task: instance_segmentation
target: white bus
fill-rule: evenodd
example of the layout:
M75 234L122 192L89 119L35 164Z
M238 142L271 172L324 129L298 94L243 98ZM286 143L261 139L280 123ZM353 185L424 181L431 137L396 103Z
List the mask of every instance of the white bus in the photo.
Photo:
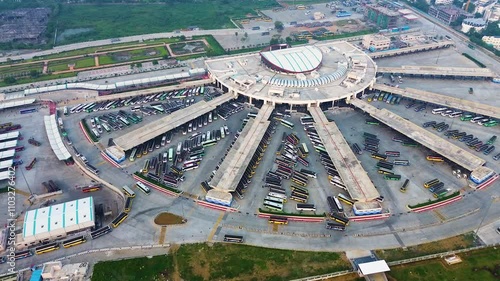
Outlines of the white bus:
M146 186L146 185L139 181L136 182L136 187L138 188L147 195L149 195L151 191L149 187Z
M124 193L125 193L126 196L131 197L135 197L135 192L131 190L128 186L124 185L122 188Z
M286 194L282 194L274 192L269 192L268 195L269 196L283 199L284 201L285 203L287 198Z
M264 203L264 207L272 210L279 211L283 211L283 204L273 202L265 200Z
M432 114L439 114L444 111L448 110L448 108L436 108L438 109L433 109L432 112Z
M221 136L222 139L225 138L225 131L223 127L220 128Z

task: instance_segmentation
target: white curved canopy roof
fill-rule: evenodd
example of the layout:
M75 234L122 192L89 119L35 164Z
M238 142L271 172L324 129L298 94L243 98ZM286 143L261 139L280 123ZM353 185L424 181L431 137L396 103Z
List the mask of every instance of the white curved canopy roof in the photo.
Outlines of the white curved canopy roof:
M307 72L311 71L315 69L321 64L322 58L322 52L317 47L313 46L305 46L299 47L264 52L260 54L270 63L288 72L292 72L296 73L301 72Z

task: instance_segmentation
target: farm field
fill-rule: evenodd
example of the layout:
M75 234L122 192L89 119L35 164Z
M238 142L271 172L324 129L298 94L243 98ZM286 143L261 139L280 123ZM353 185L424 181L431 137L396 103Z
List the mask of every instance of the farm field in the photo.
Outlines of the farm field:
M286 280L349 269L349 264L344 255L339 253L325 252L304 252L272 249L241 245L221 244L217 243L211 246L204 244L188 244L172 248L168 256L159 256L151 259L143 258L121 261L99 263L95 266L92 281L113 280L187 280L193 281L214 280ZM167 276L163 274L166 273L171 273Z
M131 5L127 4L113 5L98 5L94 4L76 5L62 5L60 14L53 20L58 21L57 29L61 31L79 28L90 28L92 31L66 37L62 44L143 34L163 32L170 32L174 30L187 28L192 25L204 29L217 29L234 27L230 21L230 17L242 17L248 14L256 15L254 9L266 9L279 6L275 1L260 1L256 0L245 1L243 6L241 1L211 0L200 0L198 1L178 1L166 4L138 4Z

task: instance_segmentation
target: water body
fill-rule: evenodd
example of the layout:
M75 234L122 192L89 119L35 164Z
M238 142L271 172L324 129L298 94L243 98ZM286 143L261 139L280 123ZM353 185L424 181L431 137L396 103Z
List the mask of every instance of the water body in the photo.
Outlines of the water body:
M56 43L59 43L65 40L67 38L76 35L93 31L93 28L75 28L71 29L67 29L57 35Z

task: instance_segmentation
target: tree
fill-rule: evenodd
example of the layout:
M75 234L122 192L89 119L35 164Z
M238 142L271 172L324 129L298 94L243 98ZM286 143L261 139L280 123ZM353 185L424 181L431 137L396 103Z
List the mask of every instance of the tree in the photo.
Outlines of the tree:
M13 84L17 82L17 79L14 77L11 76L4 78L4 81L5 83L11 85L9 84Z
M158 65L159 64L157 60L153 60L152 63L154 65Z
M289 37L286 37L285 41L289 44L294 40L292 38L288 36Z
M483 16L483 14L482 14L478 12L474 14L474 18L482 18Z
M279 32L281 32L284 28L284 24L280 21L275 21L274 26L275 24L275 29Z
M464 15L460 15L456 20L450 23L451 28L452 27L456 27L461 25L463 20L466 18Z
M185 35L181 35L180 38L181 41L185 41L186 40L186 36Z
M30 76L31 78L35 78L39 77L39 72L36 70L31 70L30 72Z
M270 45L274 45L279 43L279 40L276 38L272 38L270 41Z

